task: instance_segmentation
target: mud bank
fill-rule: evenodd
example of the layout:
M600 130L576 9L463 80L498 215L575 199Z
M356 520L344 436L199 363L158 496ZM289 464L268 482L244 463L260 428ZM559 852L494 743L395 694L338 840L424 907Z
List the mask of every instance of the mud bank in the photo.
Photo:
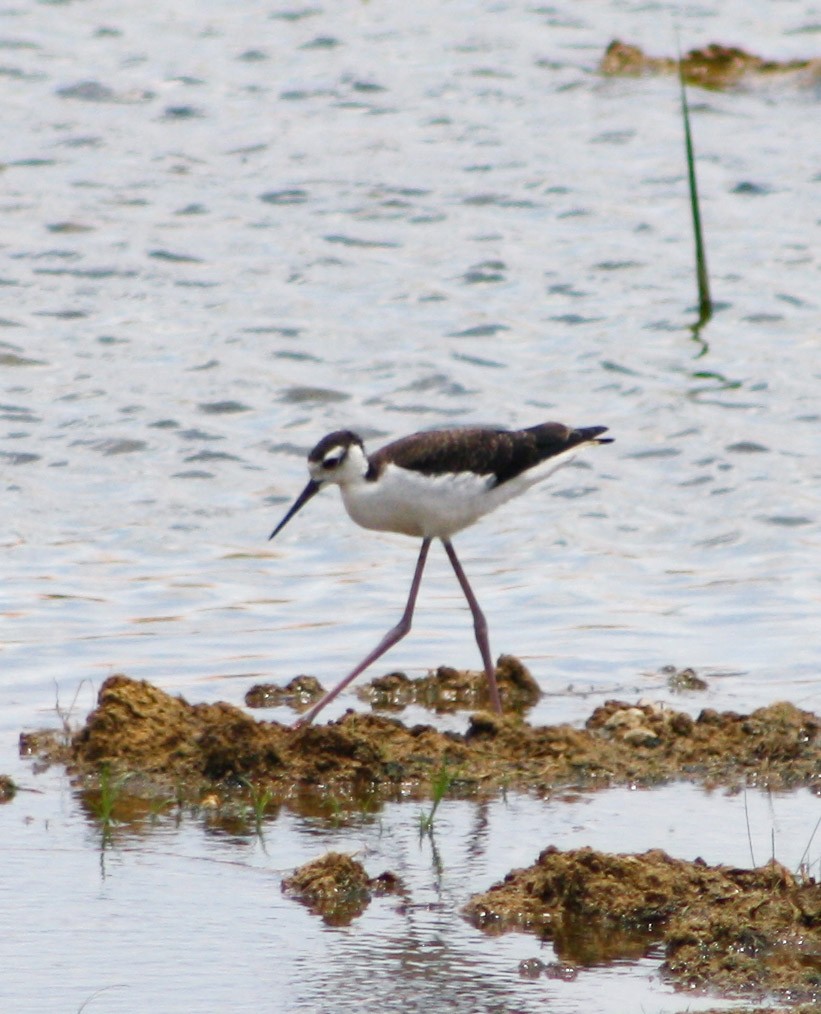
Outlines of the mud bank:
M446 768L453 795L471 796L513 787L544 793L563 786L594 788L617 784L650 784L682 778L707 785L754 785L778 789L807 786L821 793L821 722L815 715L780 702L745 715L704 709L696 719L661 705L610 701L593 711L582 730L568 725L531 727L515 712L501 718L484 712L470 716L465 734L443 733L429 725L407 726L395 718L350 711L337 721L294 729L281 723L258 721L229 703L192 705L149 684L118 675L108 678L99 691L98 704L79 731L21 734L21 752L48 762L60 762L87 784L104 771L129 775L129 792L143 788L171 792L177 798L195 798L204 792L238 792L251 783L264 787L279 802L329 793L373 800L429 796L433 777Z
M712 987L733 995L775 991L794 1002L814 1002L821 998L821 886L810 878L798 879L776 861L752 870L677 860L658 849L638 855L612 855L585 848L564 852L550 846L531 868L513 871L486 893L474 896L465 910L468 919L486 932L529 931L551 942L560 961L572 965L593 965L620 959L637 959L661 945L664 955L662 972L681 987Z

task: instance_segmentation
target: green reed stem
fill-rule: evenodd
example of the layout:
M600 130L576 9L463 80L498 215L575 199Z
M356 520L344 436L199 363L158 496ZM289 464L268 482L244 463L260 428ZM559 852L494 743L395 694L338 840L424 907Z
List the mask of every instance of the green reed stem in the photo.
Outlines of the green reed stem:
M713 312L702 227L696 175L695 162L683 66L681 56L679 51L678 64L682 115L684 128L690 199L695 245L697 283L699 299L699 326L711 318Z

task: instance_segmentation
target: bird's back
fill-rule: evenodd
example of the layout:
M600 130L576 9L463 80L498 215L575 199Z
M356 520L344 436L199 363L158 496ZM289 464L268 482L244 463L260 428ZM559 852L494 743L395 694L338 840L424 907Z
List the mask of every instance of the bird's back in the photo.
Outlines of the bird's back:
M606 427L574 429L559 423L550 422L517 431L486 428L460 428L416 433L399 439L383 447L370 456L367 478L372 481L377 479L388 463L428 476L435 476L451 473L469 472L482 476L493 476L495 485L502 484L548 459L564 453L583 443L596 440Z

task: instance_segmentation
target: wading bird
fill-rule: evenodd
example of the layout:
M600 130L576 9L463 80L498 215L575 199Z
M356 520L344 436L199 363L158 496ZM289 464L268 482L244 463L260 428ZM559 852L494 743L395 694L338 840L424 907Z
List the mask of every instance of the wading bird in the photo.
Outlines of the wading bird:
M453 547L452 536L553 473L583 445L609 443L613 440L601 436L608 427L571 428L559 423L549 422L516 431L488 428L459 428L416 433L399 439L367 456L361 437L349 430L334 431L321 439L308 455L309 482L269 537L274 538L291 518L326 485L338 485L346 511L353 521L364 528L399 533L423 539L405 608L399 623L388 632L372 652L302 717L299 724L309 724L317 714L360 674L409 632L422 576L432 539L440 538L473 615L475 635L485 669L491 705L499 715L502 710L488 638L487 623Z

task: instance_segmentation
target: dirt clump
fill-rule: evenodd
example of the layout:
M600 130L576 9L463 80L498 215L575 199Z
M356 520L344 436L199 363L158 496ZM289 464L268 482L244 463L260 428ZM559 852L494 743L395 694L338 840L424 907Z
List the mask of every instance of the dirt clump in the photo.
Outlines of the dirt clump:
M296 869L293 874L283 879L282 888L284 893L299 900L331 926L344 926L363 913L374 895L401 894L404 889L400 878L388 870L374 878L369 878L362 864L346 854L331 852Z
M808 83L816 82L821 74L821 59L792 60L786 61L767 60L736 47L714 43L691 50L682 57L682 69L685 81L690 84L712 89L730 88L747 81L791 74ZM600 72L607 76L637 76L678 73L678 62L675 58L648 56L640 47L614 39L609 45L599 65Z
M135 681L120 675L106 679L100 690L97 707L89 716L84 727L73 737L71 744L71 765L81 773L106 767L182 782L195 774L212 783L233 775L243 775L263 768L275 771L281 764L276 741L265 727L228 703L190 705L180 697L174 697L144 681Z
M776 990L794 1001L813 1002L821 998L821 885L810 879L800 880L775 861L753 870L675 860L658 848L639 855L612 855L585 848L563 852L549 846L531 868L513 871L487 892L473 897L465 910L470 922L489 932L526 930L552 942L559 960L587 966L620 958L639 958L661 943L665 957L661 970L677 984L690 988L708 986L735 994Z
M17 787L11 776L0 775L0 804L9 802L13 799L17 792Z

